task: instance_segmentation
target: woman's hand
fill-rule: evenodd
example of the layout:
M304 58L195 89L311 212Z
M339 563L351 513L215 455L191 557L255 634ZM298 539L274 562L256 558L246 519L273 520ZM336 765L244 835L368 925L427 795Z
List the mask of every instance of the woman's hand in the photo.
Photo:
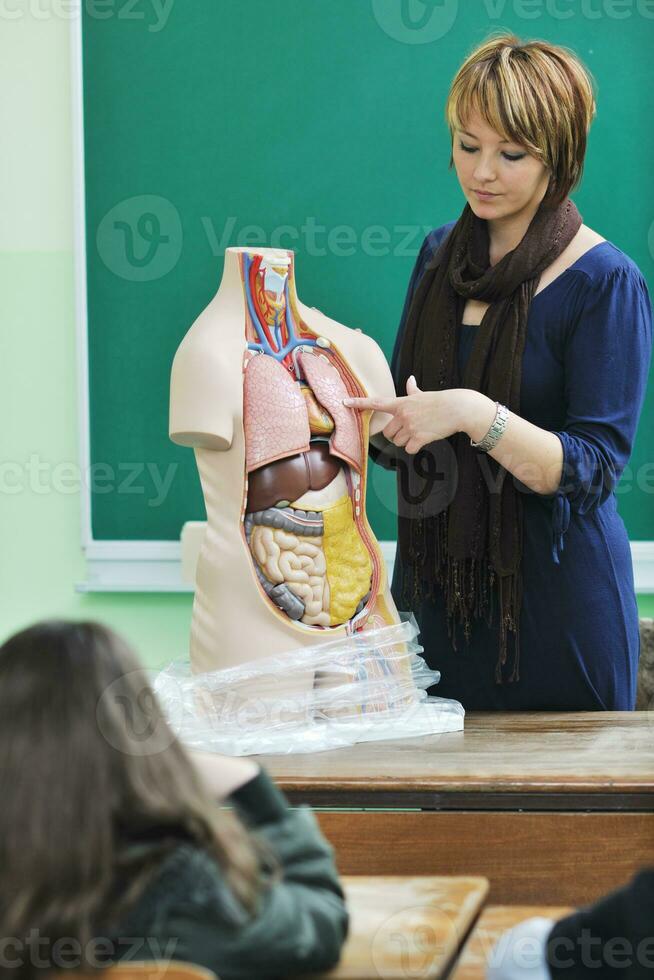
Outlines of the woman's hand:
M393 419L382 430L384 436L395 445L404 448L407 453L415 454L424 446L434 441L444 439L462 430L467 396L476 394L470 389L448 389L436 392L421 391L412 375L407 382L407 396L391 398L347 398L342 401L345 406L363 409L370 409L391 414Z
M215 753L186 749L187 753L209 791L215 799L222 800L254 778L260 771L260 766L249 758L231 757Z

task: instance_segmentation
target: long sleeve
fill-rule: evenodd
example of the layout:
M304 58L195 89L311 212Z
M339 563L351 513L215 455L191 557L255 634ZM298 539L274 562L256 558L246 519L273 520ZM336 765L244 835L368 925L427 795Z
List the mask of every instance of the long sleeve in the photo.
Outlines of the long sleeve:
M604 980L643 980L651 977L654 971L654 867L640 872L625 886L612 892L598 902L557 922L551 930L547 943L547 959L552 980L583 980L600 977Z
M564 360L566 414L563 429L554 433L563 444L563 467L560 483L553 500L552 527L552 557L556 565L560 563L559 555L564 546L563 537L568 528L572 511L584 514L603 504L614 490L630 457L645 395L652 347L652 309L645 281L635 266L622 265L604 274L599 281L588 280L585 289L580 291L578 307L565 343Z
M529 919L501 936L492 951L486 973L486 980L581 980L600 977L604 980L640 980L654 973L654 867L639 873L626 885L612 892L591 906L580 910L556 922L543 917Z
M500 936L493 948L489 957L485 976L485 980L552 980L546 961L546 942L554 924L553 919L537 916L523 921Z
M201 890L169 912L168 930L171 935L184 937L184 948L176 953L177 958L193 951L192 960L210 968L224 980L266 979L328 969L337 963L349 926L349 918L334 862L334 851L323 836L310 809L303 807L290 809L286 799L264 770L230 797L240 817L277 858L282 873L279 880L272 878L265 888L255 915L237 926L225 916L224 896L219 893L213 902L211 888L206 894Z

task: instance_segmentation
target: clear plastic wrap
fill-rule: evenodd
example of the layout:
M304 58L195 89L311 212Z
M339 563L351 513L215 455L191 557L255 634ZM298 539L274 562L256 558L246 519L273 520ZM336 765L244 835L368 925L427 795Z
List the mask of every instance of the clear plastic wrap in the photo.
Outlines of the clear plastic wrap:
M363 741L409 737L462 730L465 711L458 701L426 695L426 689L439 682L440 672L429 669L421 655L423 648L417 641L418 627L413 614L401 614L401 623L360 632L322 645L292 649L284 654L210 672L193 674L189 660L173 661L153 678L153 686L174 731L188 747L238 756L256 754L282 754L318 751L346 746Z

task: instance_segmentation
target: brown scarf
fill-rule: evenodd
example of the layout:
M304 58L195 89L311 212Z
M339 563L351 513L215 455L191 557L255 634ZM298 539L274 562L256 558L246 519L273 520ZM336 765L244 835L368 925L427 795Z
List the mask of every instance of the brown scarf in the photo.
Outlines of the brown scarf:
M520 415L521 372L529 306L541 274L568 245L583 221L573 201L568 198L554 208L541 203L520 243L494 266L490 267L488 222L476 216L467 202L459 219L428 263L410 304L400 351L396 381L398 395L406 395L406 381L412 373L421 389L432 391L461 387L478 390ZM514 663L509 681L519 680L519 626L522 597L522 501L514 479L505 480L507 470L489 455L472 448L467 433L461 432L432 443L411 457L402 450L398 464L398 543L401 560L409 567L404 592L412 582L411 594L399 597L413 609L423 596L433 598L436 582L444 594L448 623L448 634L456 651L451 621L456 616L469 643L471 615L492 625L492 588L495 582L501 615L496 683L502 683L502 668L507 658L507 629L514 633ZM459 327L465 303L470 297L491 303L475 333L475 340L461 380L458 368Z

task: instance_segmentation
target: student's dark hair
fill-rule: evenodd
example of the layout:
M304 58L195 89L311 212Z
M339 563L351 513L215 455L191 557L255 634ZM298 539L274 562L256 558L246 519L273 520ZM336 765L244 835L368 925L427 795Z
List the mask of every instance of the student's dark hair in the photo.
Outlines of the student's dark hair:
M55 942L65 937L83 950L95 936L97 923L118 922L154 877L163 857L184 840L199 844L218 862L236 898L250 912L254 912L261 887L261 855L256 842L233 812L221 808L205 788L200 776L167 722L146 673L127 644L112 630L94 621L43 621L11 636L0 648L0 936L3 940L2 978L44 977L27 951L35 930L45 944L42 960ZM139 850L129 846L129 834L155 828L154 848L139 849L148 857L133 858ZM117 895L115 880L128 883ZM93 968L82 959L82 969Z

